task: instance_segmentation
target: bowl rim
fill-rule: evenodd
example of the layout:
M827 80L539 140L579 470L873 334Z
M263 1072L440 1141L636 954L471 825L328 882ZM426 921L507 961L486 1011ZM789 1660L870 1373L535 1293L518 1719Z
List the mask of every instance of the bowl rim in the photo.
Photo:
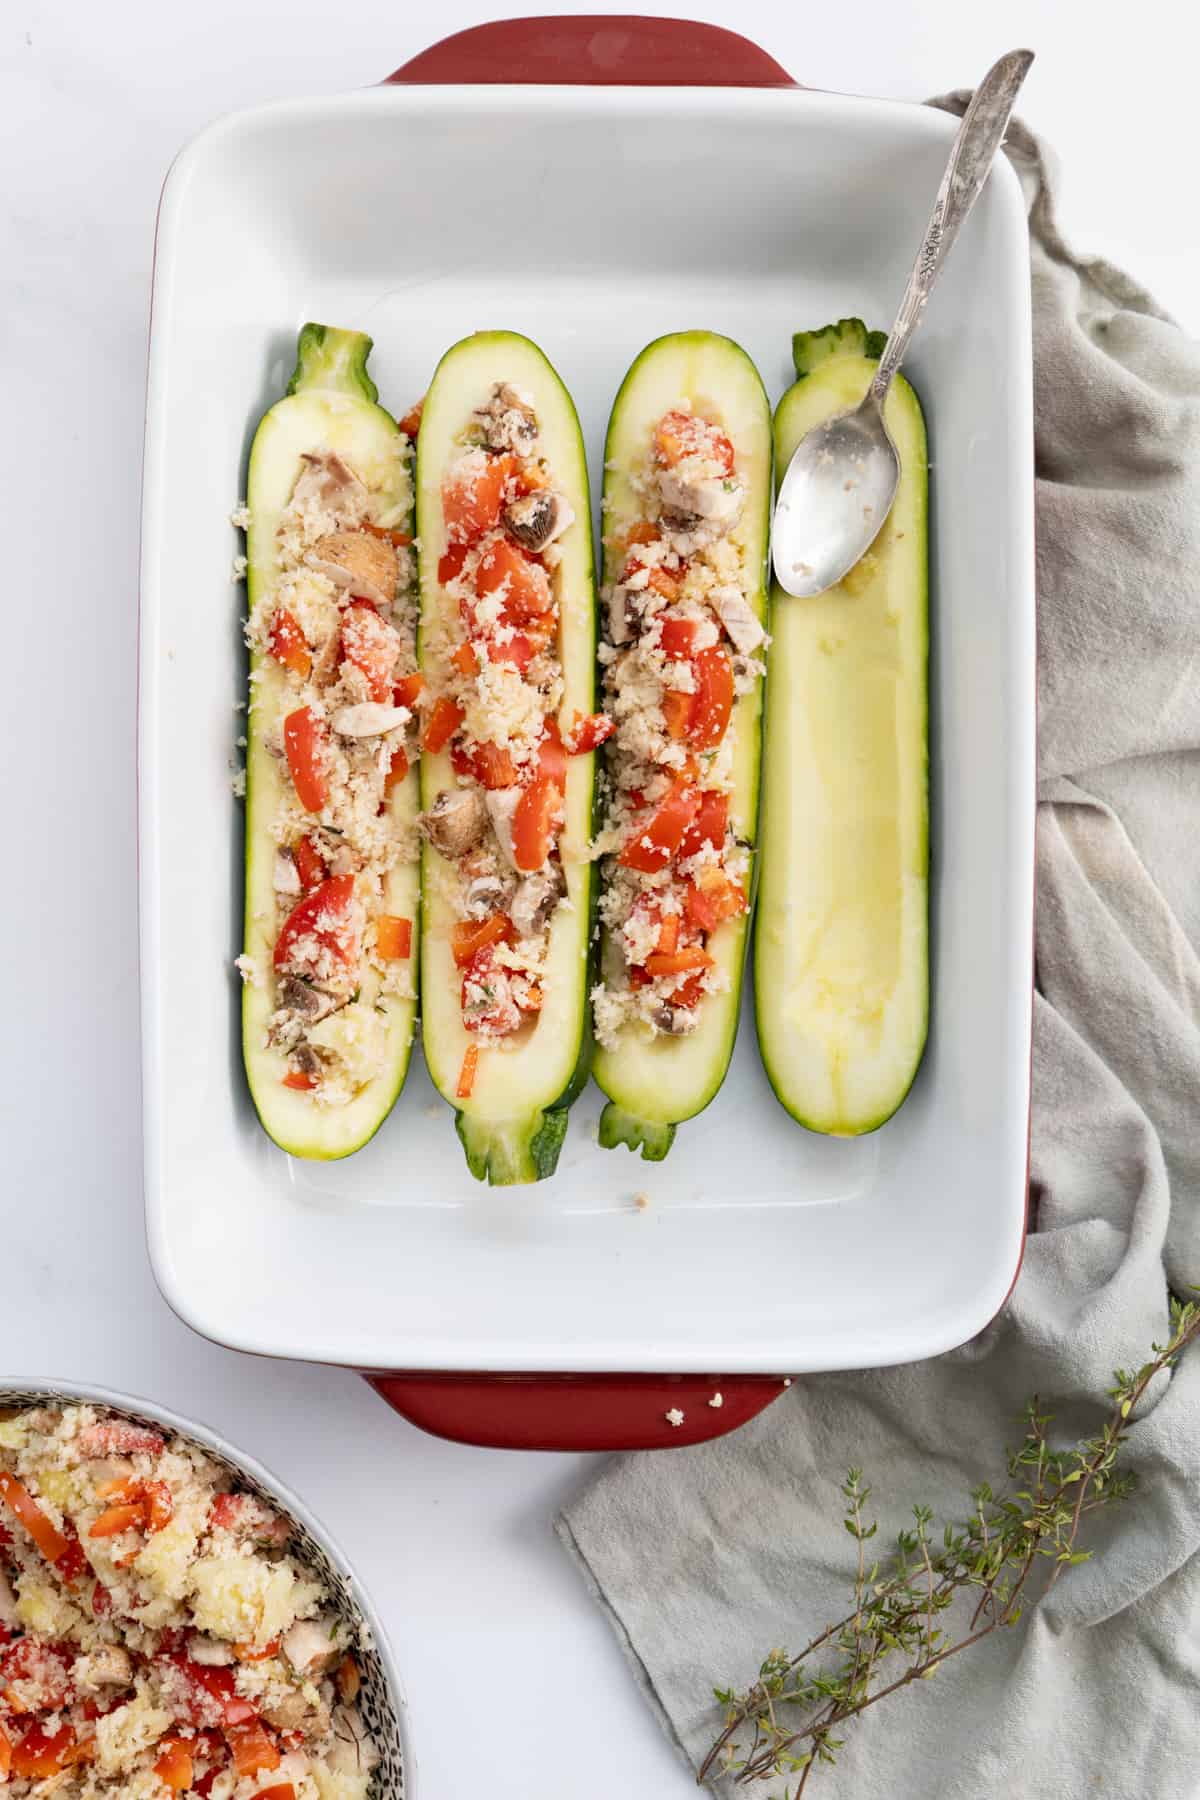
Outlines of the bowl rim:
M152 1421L213 1452L245 1472L278 1500L322 1549L347 1583L353 1605L368 1629L395 1709L404 1781L404 1800L417 1800L417 1773L408 1703L389 1636L355 1568L323 1522L294 1490L258 1459L243 1450L210 1425L192 1419L160 1403L120 1390L61 1377L32 1374L0 1377L0 1406L17 1394L41 1394L83 1404L93 1404Z

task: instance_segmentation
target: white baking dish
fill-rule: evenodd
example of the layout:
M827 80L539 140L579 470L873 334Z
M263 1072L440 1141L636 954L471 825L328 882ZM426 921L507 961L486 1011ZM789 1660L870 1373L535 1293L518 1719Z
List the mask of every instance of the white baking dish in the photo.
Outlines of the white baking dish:
M166 183L159 220L149 381L142 573L141 857L147 1208L150 1249L163 1294L198 1332L246 1350L384 1369L614 1371L813 1370L919 1359L966 1340L995 1313L1013 1281L1023 1239L1029 1106L1034 804L1034 634L1030 321L1025 217L1014 172L998 166L949 264L910 363L929 421L932 455L932 643L933 999L930 1044L911 1098L875 1136L847 1143L806 1135L773 1100L747 1015L725 1087L659 1167L596 1147L596 1091L578 1101L557 1176L531 1190L487 1190L476 1185L418 1058L393 1116L366 1150L333 1166L290 1162L258 1128L241 1072L234 956L239 946L242 832L230 774L244 681L230 524L254 424L288 378L297 328L308 317L369 330L382 400L399 412L422 392L439 352L472 328L513 327L541 343L577 398L596 480L604 427L616 387L633 355L655 334L693 326L728 332L750 350L775 400L788 381L790 332L853 312L886 325L926 218L956 121L919 107L798 90L402 86L267 107L217 123L182 152Z

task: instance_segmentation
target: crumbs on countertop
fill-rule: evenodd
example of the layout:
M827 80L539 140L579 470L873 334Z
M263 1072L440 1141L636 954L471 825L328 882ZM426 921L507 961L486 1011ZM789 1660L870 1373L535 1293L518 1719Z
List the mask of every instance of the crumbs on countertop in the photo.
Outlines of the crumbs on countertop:
M685 1417L684 1411L678 1408L671 1408L664 1415L669 1425L674 1428L678 1428L683 1424Z

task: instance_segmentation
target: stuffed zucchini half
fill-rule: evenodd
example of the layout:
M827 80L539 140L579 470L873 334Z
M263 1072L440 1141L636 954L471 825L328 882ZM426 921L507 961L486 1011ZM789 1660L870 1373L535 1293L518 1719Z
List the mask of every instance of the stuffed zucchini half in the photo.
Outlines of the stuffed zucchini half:
M592 712L595 686L595 591L586 462L575 408L557 374L534 343L514 333L485 331L458 343L442 358L425 401L418 440L417 499L421 585L420 660L426 686L422 755L422 1047L433 1082L456 1110L459 1135L475 1177L501 1186L552 1175L566 1129L567 1109L587 1078L591 1049L587 1001L593 877L590 859L595 750L609 723Z
M718 1092L734 1046L748 927L758 793L771 458L771 418L761 378L740 346L713 333L688 331L656 340L636 360L617 395L607 438L604 492L604 706L617 728L606 753L600 981L592 996L598 1049L593 1073L609 1099L601 1120L601 1145L625 1145L651 1161L666 1156L678 1124L700 1112Z
M405 1082L414 1026L418 871L413 824L418 808L413 719L415 699L415 561L411 549L411 444L378 402L366 365L372 340L359 333L309 323L300 334L297 364L285 397L267 412L254 438L249 465L246 526L251 666L247 733L243 1052L250 1090L263 1127L280 1147L303 1158L338 1159L365 1144L387 1115Z
M857 1135L878 1127L898 1108L912 1084L923 1051L928 1023L927 583L927 447L921 405L909 384L898 376L887 399L886 420L900 457L901 477L893 509L875 544L840 584L815 599L794 599L774 589L767 686L763 837L756 928L755 969L757 1031L764 1064L778 1099L801 1124L829 1135ZM884 341L855 319L794 338L796 380L774 416L776 468L784 471L799 439L819 421L859 404Z

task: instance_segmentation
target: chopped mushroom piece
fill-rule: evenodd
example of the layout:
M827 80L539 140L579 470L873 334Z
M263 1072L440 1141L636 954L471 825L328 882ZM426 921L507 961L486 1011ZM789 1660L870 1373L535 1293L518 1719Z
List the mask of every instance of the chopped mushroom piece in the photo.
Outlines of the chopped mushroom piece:
M509 912L517 932L524 937L533 936L541 931L553 911L561 892L561 884L556 874L537 873L528 876L520 882L511 901Z
M301 891L301 881L293 854L288 848L279 847L275 852L273 879L274 890L278 894L297 897Z
M315 1023L337 1010L343 1002L335 995L314 986L296 975L285 975L280 982L278 993L281 1013L305 1024Z
M473 414L483 427L485 444L492 451L514 451L522 455L529 455L537 439L538 431L536 415L533 409L514 388L505 383L495 385L489 400Z
M511 502L504 511L503 522L510 537L529 553L538 553L563 534L574 523L575 515L565 496L548 490L538 490Z
M505 910L512 892L512 881L493 873L488 873L475 876L467 885L464 896L464 907L469 917L484 918L494 912Z
M502 857L512 869L516 868L513 841L513 823L515 812L521 796L521 788L515 786L488 791L484 794L487 809Z
M341 1658L342 1653L335 1620L323 1614L316 1619L296 1622L282 1638L282 1651L289 1664L299 1674L307 1676L322 1673Z
M303 1731L323 1737L329 1729L331 1720L329 1705L320 1695L304 1688L295 1688L287 1691L278 1697L269 1701L263 1708L263 1718L278 1730L288 1732Z
M341 643L341 628L338 622L327 634L313 656L310 678L314 686L321 689L329 685L336 676L339 666Z
M663 471L659 477L659 488L664 505L669 511L686 519L698 519L727 528L740 516L746 491L737 477L711 477L691 478L676 471Z
M671 1035L688 1035L696 1029L699 1022L697 1013L692 1009L664 1004L655 1009L653 1016L653 1024L661 1031Z
M708 599L737 650L749 654L762 643L765 633L760 622L738 587L730 585L716 588L710 592Z
M186 1648L189 1660L204 1666L220 1667L234 1665L236 1658L231 1646L226 1642L201 1633L195 1633L188 1639Z
M315 453L305 452L301 456L305 465L293 489L291 504L302 511L314 502L323 508L358 511L365 508L369 496L365 487L340 456L333 452L324 451Z
M344 737L361 738L380 736L402 728L407 724L411 715L408 709L387 703L368 701L342 707L334 712L331 722L334 732Z
M398 567L396 550L388 540L365 532L341 530L331 533L319 540L304 559L315 572L325 575L339 586L380 605L390 606L395 599L398 585Z
M452 860L464 855L479 843L485 830L487 814L481 793L476 788L457 788L441 792L430 809L418 816L417 824L420 832L441 854Z
M76 1659L73 1670L73 1680L82 1691L93 1693L104 1687L125 1687L131 1684L134 1672L131 1658L127 1650L118 1645L102 1645L93 1651Z

